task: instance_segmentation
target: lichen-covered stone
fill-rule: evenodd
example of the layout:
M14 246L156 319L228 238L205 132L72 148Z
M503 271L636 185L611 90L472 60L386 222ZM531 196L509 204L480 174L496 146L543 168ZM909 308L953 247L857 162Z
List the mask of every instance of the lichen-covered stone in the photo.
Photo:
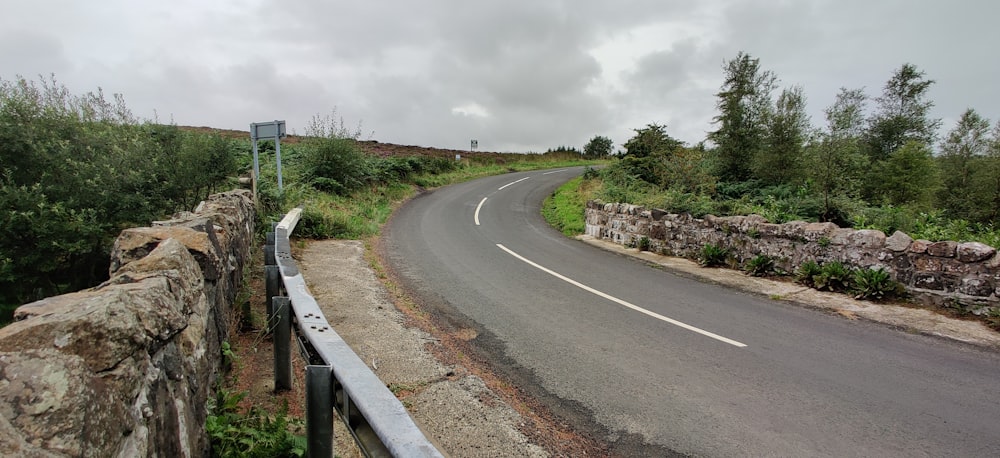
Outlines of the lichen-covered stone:
M203 428L210 391L217 378L230 303L241 284L242 268L249 259L253 230L254 210L249 191L239 191L210 196L195 213L180 213L156 227L125 231L116 244L111 279L93 289L50 298L20 307L15 312L16 322L0 330L0 456L202 456L208 453L208 441Z
M850 234L848 237L850 244L856 247L874 250L880 249L885 246L886 236L882 231L874 230L857 230Z
M976 277L963 278L959 291L965 295L985 297L992 295L994 288L987 279Z
M997 250L990 246L977 242L966 242L964 243L958 244L956 252L957 254L957 258L962 262L968 263L977 262L989 259L997 253Z
M913 242L913 239L908 235L900 231L895 231L892 235L885 240L885 249L895 252L903 252L907 250Z
M918 254L922 254L927 253L928 248L932 242L923 239L919 239L912 242L909 249L910 252Z
M956 253L957 243L953 241L940 241L938 242L934 242L927 246L927 254L938 257L954 257Z
M940 276L930 273L919 273L914 276L914 286L924 289L935 290L943 290L944 286Z

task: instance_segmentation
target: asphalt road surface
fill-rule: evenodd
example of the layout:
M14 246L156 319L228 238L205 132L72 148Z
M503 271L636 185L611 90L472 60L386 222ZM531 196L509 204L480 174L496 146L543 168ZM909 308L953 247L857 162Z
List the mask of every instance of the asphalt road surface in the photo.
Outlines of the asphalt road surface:
M402 207L386 227L384 245L391 267L425 307L456 326L476 329L475 347L506 377L531 393L566 421L609 442L615 452L632 456L694 455L699 456L1000 456L1000 356L994 352L837 316L689 279L565 237L548 226L540 216L541 201L563 182L581 173L580 168L507 174L434 190Z

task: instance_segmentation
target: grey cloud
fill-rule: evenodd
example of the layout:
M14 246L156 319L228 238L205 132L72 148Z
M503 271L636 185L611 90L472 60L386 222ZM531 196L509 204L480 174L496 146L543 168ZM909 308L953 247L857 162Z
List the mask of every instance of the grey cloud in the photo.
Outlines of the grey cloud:
M103 87L106 92L121 92L138 115L170 117L179 123L245 129L249 122L283 117L299 131L313 114L325 114L336 105L350 126L359 120L382 141L461 148L476 137L484 149L541 150L561 144L580 146L593 135L609 135L620 145L633 129L651 122L667 123L669 133L689 142L701 140L711 125L723 61L744 50L761 59L762 67L775 71L784 85L803 85L815 121L840 87L864 87L875 96L895 68L912 61L939 83L932 88L936 117L955 117L969 105L994 120L1000 118L1000 89L993 82L998 71L991 48L1000 38L992 23L999 7L988 2L818 0L761 2L746 0L715 0L702 2L526 0L468 2L457 0L354 2L264 0L256 4L201 2L154 5L117 0L93 4L62 0L11 3L0 17L0 78L53 72L76 93ZM638 43L646 54L619 75L621 86L610 84L607 64L590 55L593 49L630 35L641 27L679 27L684 34L697 24L695 33L662 43ZM484 107L487 117L455 113L452 109L474 103Z
M0 33L0 62L9 63L17 63L16 73L28 79L33 79L40 75L47 76L54 73L58 76L71 70L72 66L61 43L53 37L22 29L7 29ZM0 74L0 77L12 78L16 75L8 75Z

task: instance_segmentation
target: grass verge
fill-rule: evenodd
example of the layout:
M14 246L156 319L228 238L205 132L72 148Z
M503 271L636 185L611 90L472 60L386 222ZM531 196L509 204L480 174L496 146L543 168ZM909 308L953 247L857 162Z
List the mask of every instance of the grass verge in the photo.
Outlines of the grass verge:
M591 197L600 183L595 180L586 180L582 177L577 177L567 182L555 190L552 195L544 200L541 213L548 223L566 235L571 237L585 233L585 213L586 203Z

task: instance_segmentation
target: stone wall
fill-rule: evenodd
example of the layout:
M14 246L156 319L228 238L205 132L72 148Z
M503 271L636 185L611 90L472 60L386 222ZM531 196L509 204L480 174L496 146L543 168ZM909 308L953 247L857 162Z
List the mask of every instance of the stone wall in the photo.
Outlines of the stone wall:
M149 227L124 230L114 244L109 281L91 289L41 300L17 308L15 322L0 330L0 456L35 456L158 457L208 456L208 439L204 430L208 401L221 366L221 344L226 340L231 306L242 283L243 267L249 260L254 218L253 199L249 191L235 191L211 196L192 213L184 212Z
M722 217L708 215L702 220L686 214L671 214L658 210L648 210L634 205L590 201L586 210L586 235L626 245L638 245L643 236L649 238L649 251L681 257L696 257L704 245L711 244L728 248L739 265L760 254L771 256L782 270L793 272L803 261L812 260L819 262L839 261L854 268L884 268L921 303L932 305L960 306L978 314L990 308L1000 309L1000 258L995 248L976 242L958 243L950 241L932 242L914 239L899 231L888 237L880 231L841 228L831 223L791 222L773 225L758 215Z

